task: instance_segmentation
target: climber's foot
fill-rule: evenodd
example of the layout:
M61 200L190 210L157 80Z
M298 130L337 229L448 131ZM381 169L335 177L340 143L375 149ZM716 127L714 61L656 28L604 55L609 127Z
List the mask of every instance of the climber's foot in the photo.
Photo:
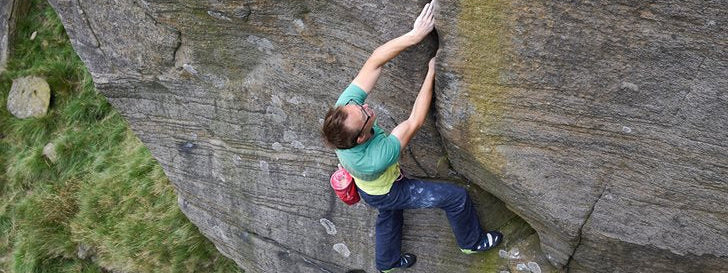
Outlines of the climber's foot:
M386 273L393 272L395 269L400 268L408 268L415 264L416 260L417 260L416 255L408 253L404 253L406 254L403 254L398 262L394 264L392 268L385 270L380 270L380 273Z
M489 231L482 234L479 242L474 248L470 249L461 249L462 252L466 254L472 254L477 253L484 252L498 245L502 240L503 236L500 232L496 231Z

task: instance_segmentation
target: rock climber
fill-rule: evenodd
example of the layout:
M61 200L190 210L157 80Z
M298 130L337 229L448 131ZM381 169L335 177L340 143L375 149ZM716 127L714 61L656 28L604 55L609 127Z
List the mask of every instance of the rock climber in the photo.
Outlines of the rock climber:
M403 209L426 208L441 208L445 211L461 251L467 254L482 252L492 248L501 242L503 235L496 231L485 232L481 227L475 209L465 188L451 184L438 182L430 182L402 176L398 162L400 154L424 122L432 101L436 57L430 59L426 76L417 96L409 118L399 124L388 134L377 125L376 114L365 101L380 75L383 65L398 55L401 51L422 41L434 28L433 3L427 3L416 19L411 31L380 46L373 52L351 83L339 97L334 106L326 115L322 129L322 133L327 146L334 148L341 165L352 175L361 198L368 204L378 209L378 214L375 230L375 245L376 267L380 272L389 272L396 268L409 268L416 262L416 255L401 252L403 217Z

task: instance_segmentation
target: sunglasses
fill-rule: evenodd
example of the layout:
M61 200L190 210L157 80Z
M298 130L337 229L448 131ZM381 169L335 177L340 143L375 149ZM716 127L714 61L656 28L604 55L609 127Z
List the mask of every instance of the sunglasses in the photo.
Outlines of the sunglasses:
M365 122L360 130L356 136L357 138L363 131L371 117L361 104L352 99L351 99L344 105L349 105L351 104L359 106L362 112L366 115L366 119ZM356 140L353 141L356 142Z

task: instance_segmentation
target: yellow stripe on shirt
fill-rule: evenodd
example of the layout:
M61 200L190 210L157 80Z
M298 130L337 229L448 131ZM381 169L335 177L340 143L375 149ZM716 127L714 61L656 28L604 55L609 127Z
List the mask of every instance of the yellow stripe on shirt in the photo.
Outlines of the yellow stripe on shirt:
M366 193L370 195L383 195L388 193L392 186L395 180L398 179L401 173L400 170L399 162L391 165L377 178L373 180L363 180L353 176L356 186L360 189Z

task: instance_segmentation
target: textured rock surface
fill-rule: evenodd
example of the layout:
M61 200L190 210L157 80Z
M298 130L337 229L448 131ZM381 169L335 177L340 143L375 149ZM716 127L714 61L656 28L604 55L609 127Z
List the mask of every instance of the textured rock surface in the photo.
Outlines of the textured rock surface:
M543 248L553 263L581 271L607 271L634 272L650 268L656 271L725 271L728 267L728 207L720 204L728 203L728 63L727 1L676 1L631 3L624 1L581 1L570 3L535 3L531 1L488 2L463 1L458 18L449 25L458 24L458 31L442 32L443 41L459 41L444 45L449 57L445 68L457 81L440 87L438 124L454 167L461 173L485 187L531 224L539 233ZM467 24L477 19L482 24Z
M17 118L40 117L46 115L50 101L51 91L47 82L41 78L33 76L29 76L15 79L12 84L11 89L8 95L7 104L7 110Z
M21 17L27 12L30 5L30 0L5 0L0 3L0 73L5 71L10 49L9 47L15 28L17 18Z
M516 246L529 254L541 245L550 262L577 271L620 272L683 271L697 268L708 271L728 271L727 175L727 110L726 2L601 2L547 3L519 1L441 1L437 17L442 54L437 81L435 113L402 158L406 171L414 175L447 179L467 178L485 225L507 229L506 252ZM75 1L52 0L77 51L89 68L97 86L122 113L162 165L178 191L181 209L217 247L249 272L341 272L359 268L373 273L373 227L375 211L361 204L346 208L327 187L327 179L336 162L332 152L322 147L318 134L322 116L376 46L407 31L423 2L357 1ZM501 271L535 261L543 272L551 271L543 257L498 258L497 251L484 256L458 256L448 225L440 212L421 209L407 214L404 248L421 250L417 272ZM421 81L432 42L428 41L391 62L370 99L385 129L405 118ZM540 244L527 226L503 206L523 217L538 233ZM506 203L502 203L481 190L486 189Z
M4 72L6 69L7 60L9 55L9 48L10 26L12 23L10 20L10 16L12 9L12 1L3 1L0 5L0 72Z

